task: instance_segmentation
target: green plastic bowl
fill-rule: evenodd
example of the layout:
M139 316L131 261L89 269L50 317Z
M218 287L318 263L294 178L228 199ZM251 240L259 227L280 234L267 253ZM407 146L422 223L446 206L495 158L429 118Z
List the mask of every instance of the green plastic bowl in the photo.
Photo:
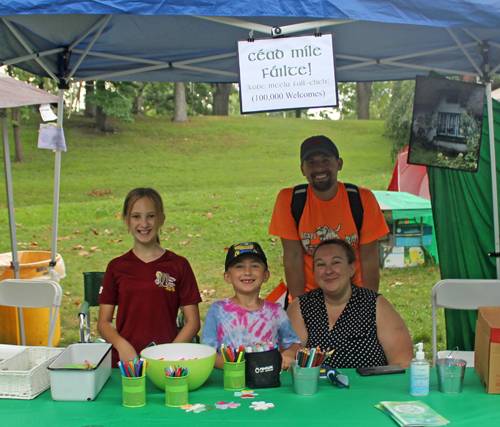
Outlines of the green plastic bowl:
M214 348L206 345L191 343L172 343L153 346L142 350L141 355L148 363L146 374L159 389L165 390L165 369L171 365L183 366L189 369L188 378L188 390L193 391L203 385L210 375L214 367L216 352Z

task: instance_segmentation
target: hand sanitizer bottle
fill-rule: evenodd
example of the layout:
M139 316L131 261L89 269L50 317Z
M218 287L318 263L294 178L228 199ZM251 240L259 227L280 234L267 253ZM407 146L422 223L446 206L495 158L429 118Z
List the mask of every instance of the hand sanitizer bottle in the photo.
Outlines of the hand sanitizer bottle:
M430 365L429 361L425 358L425 354L423 351L423 343L419 343L415 346L417 347L416 357L411 361L410 376L410 393L415 396L425 396L429 394L429 381Z

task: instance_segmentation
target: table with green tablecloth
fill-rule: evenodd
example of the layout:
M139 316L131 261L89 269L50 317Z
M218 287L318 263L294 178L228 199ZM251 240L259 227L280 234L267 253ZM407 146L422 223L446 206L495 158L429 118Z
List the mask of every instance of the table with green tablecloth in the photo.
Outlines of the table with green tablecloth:
M392 427L396 425L393 420L373 406L382 401L401 401L422 400L451 422L451 427L466 426L497 427L500 423L500 395L487 395L473 368L467 368L462 393L453 395L440 393L437 389L436 369L431 368L430 395L419 398L410 395L409 388L410 377L409 373L380 376L362 377L350 368L341 371L349 376L351 389L341 389L333 385L326 379L320 379L318 393L311 396L300 396L293 393L291 375L288 371L281 374L281 388L254 390L259 394L253 399L243 399L222 388L223 379L221 370L214 370L207 382L199 389L189 393L189 403L202 403L214 406L213 410L199 413L187 412L179 408L165 407L164 402L164 393L147 380L147 405L140 408L126 408L122 406L120 371L114 369L111 376L95 400L91 402L71 402L53 401L49 389L33 400L18 400L0 399L0 426L68 427L99 426L107 427L152 426L281 426L319 425L324 426L371 426ZM253 400L274 403L275 407L264 411L255 411L249 408ZM220 401L242 403L237 409L215 409L215 403Z
M432 209L432 205L430 201L412 194L404 192L384 191L373 191L379 205L383 213L391 232L393 239L395 236L397 227L409 224L415 224L421 227L421 234L423 234L423 227L426 226L431 229L432 241L431 245L424 244L422 240L420 244L438 263L438 256L436 240L434 229ZM391 245L398 246L394 240Z

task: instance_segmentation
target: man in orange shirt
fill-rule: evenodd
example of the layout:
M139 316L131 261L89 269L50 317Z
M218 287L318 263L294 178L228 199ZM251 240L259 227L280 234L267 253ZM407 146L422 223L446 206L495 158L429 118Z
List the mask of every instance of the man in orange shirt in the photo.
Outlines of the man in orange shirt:
M313 272L313 255L316 247L321 241L336 238L342 238L352 245L357 253L356 272L352 279L354 284L378 291L379 285L379 260L377 240L389 232L388 228L377 201L371 191L362 187L358 188L359 194L363 208L363 221L359 234L352 215L347 191L345 185L337 180L337 176L343 165L343 161L334 143L326 136L315 136L305 140L301 147L301 170L308 182L306 203L298 227L292 214L291 205L294 191L293 187L282 189L278 195L270 224L269 233L281 237L284 253L283 258L286 280L290 295L294 298L317 287Z

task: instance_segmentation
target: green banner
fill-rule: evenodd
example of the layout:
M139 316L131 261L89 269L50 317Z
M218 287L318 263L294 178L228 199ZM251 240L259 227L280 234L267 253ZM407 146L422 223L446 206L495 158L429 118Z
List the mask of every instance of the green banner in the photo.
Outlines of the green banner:
M433 214L442 279L496 279L495 259L488 257L488 252L495 252L493 220L493 206L490 147L488 127L488 115L485 108L478 172L475 173L428 167L428 172ZM465 351L473 351L475 342L475 326L478 311L445 310L447 341L447 348L451 349L456 346ZM499 170L500 144L500 102L493 100L493 108L497 172L497 178L500 182Z

